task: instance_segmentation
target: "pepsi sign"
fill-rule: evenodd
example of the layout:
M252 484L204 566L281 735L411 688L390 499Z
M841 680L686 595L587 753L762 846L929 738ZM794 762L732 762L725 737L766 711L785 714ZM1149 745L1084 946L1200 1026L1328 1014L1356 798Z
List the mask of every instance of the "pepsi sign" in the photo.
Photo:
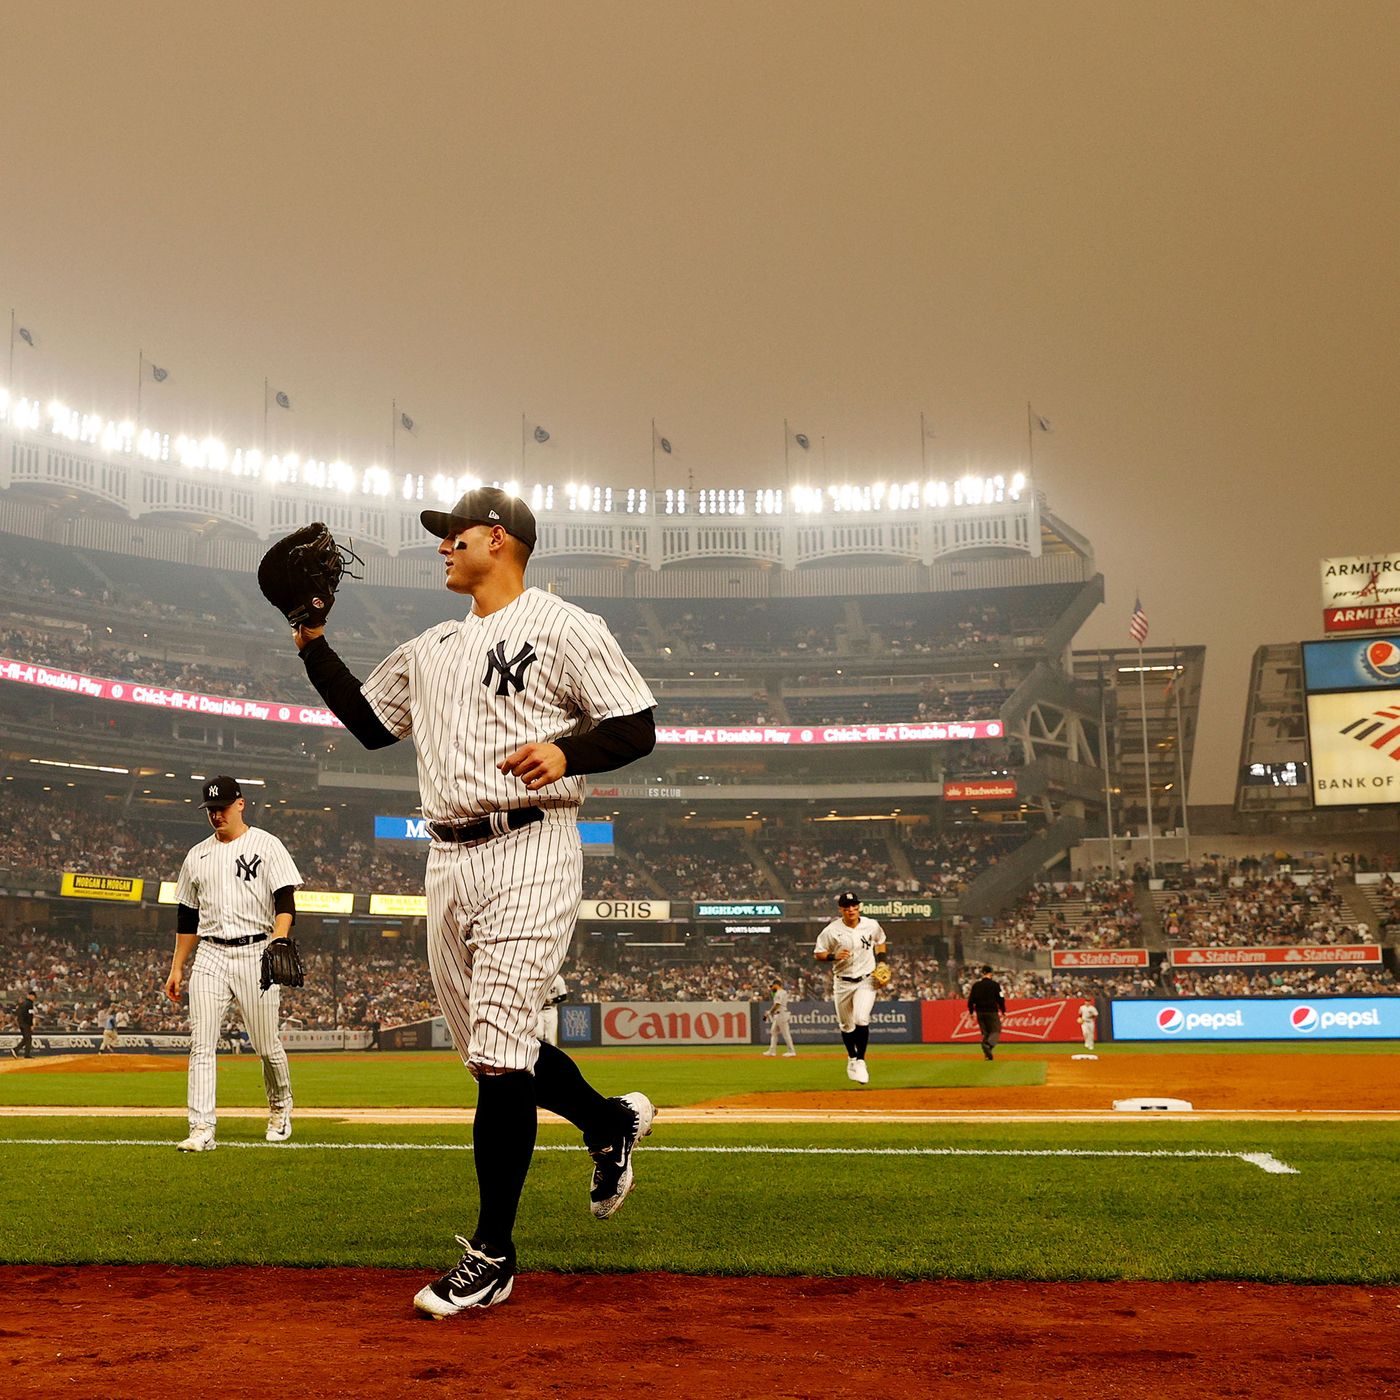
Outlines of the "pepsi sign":
M1303 643L1305 687L1309 692L1322 691L1353 690L1365 688L1383 689L1400 688L1400 635L1374 638Z
M1285 1041L1315 1039L1400 1039L1400 997L1343 998L1321 997L1309 999L1290 998L1139 1000L1115 1000L1110 1003L1113 1040L1232 1040Z

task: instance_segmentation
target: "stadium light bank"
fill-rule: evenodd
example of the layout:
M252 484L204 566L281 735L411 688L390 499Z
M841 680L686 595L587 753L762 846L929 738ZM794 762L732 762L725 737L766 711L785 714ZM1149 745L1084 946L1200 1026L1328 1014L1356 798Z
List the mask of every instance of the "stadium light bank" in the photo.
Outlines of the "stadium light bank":
M0 387L0 423L23 435L40 435L93 448L115 458L137 459L176 471L204 472L262 483L273 489L283 485L335 495L450 504L466 491L487 482L475 475L396 473L376 464L361 468L339 459L324 459L292 452L270 453L251 447L231 448L217 437L167 433L93 412L81 412L54 398L46 404ZM1031 495L1031 484L1024 471L965 476L952 480L903 481L782 488L667 488L654 493L643 487L617 487L572 482L562 486L538 483L522 490L516 480L489 482L528 500L535 511L607 515L704 516L763 516L921 512L996 506L1019 502Z

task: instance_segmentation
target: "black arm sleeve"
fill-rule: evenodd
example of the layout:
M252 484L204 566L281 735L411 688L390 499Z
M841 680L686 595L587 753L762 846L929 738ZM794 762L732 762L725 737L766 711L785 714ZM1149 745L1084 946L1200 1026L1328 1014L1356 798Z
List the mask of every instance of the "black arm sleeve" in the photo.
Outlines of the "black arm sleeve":
M274 911L276 915L291 914L294 924L296 915L295 898L295 886L289 885L278 888L274 893Z
M197 934L200 917L198 908L180 902L177 907L177 933L182 935Z
M568 774L573 775L608 771L622 767L651 753L656 745L654 709L648 709L635 714L604 719L593 729L584 734L564 737L556 741L556 745L565 755Z
M363 694L361 684L322 635L308 642L300 654L309 679L328 707L362 745L370 750L385 747L397 741L397 737L384 726Z

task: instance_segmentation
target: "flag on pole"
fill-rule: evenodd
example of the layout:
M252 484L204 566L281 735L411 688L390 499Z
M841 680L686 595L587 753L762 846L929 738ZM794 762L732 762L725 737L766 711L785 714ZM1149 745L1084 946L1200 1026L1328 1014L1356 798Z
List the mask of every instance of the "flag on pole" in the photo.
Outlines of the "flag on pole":
M535 425L532 435L535 442L542 445L550 441L551 435L549 431L541 425Z
M923 437L926 439L932 439L936 438L936 432L934 424L927 421L921 414L921 424Z
M292 404L290 398L286 392L279 390L272 397L277 406L285 410L292 411Z
M151 380L157 383L163 383L168 379L169 373L167 369L149 361L145 363L146 370Z
M406 413L400 411L398 421L401 429L411 435L417 435L419 428L418 422Z
M1148 634L1148 619L1142 607L1140 597L1135 602L1135 607L1130 622L1129 630L1131 638L1140 646L1146 641Z
M660 450L669 455L673 454L673 444L669 439L660 433L653 424L654 441L656 445Z
M17 337L32 348L37 348L34 335L30 329L24 326L19 326L17 329Z
M810 451L811 445L810 437L804 433L789 430L789 435L792 442L804 452Z
M1033 414L1033 422L1036 429L1042 432L1049 433L1053 430L1049 419L1039 414Z

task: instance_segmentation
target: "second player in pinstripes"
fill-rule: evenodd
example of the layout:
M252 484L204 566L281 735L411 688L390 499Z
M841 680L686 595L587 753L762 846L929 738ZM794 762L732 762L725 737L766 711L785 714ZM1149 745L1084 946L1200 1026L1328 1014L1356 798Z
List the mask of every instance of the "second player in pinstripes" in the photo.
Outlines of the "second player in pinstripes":
M216 1052L222 1024L232 1002L238 1005L252 1048L261 1057L270 1113L266 1140L284 1142L291 1136L292 1092L288 1060L279 1035L280 986L260 986L262 953L269 939L288 936L295 918L295 890L303 881L284 844L272 833L248 825L244 818L246 803L236 779L223 774L204 783L201 800L214 833L191 849L184 859L177 884L177 932L170 971L163 986L166 996L179 1004L187 968L191 1035L188 1080L189 1135L178 1145L182 1152L212 1151L216 1145Z
M293 630L308 676L329 707L366 747L379 748L411 735L416 745L421 805L432 838L426 872L429 965L434 988L462 1059L478 1083L473 1143L479 1198L477 1222L455 1267L417 1293L413 1306L435 1318L504 1302L512 1294L516 1265L513 1229L534 1146L539 1106L578 1126L593 1159L589 1209L602 1220L619 1210L633 1184L632 1150L651 1129L654 1107L640 1092L610 1099L596 1093L567 1054L539 1039L538 1018L569 948L582 891L582 855L576 819L588 774L620 767L650 753L655 741L654 697L600 619L523 581L537 531L526 503L492 487L465 494L451 512L423 511L423 526L439 539L446 588L473 600L465 618L440 624L398 647L360 684L329 645L320 626Z
M862 1085L868 1084L870 1078L866 1058L869 1036L869 1023L876 999L876 990L871 977L878 961L883 961L887 950L886 936L879 922L862 915L860 897L849 889L838 896L839 917L829 922L819 934L814 951L815 960L831 965L833 972L833 1000L839 1028L848 1056L847 1073L851 1080Z

